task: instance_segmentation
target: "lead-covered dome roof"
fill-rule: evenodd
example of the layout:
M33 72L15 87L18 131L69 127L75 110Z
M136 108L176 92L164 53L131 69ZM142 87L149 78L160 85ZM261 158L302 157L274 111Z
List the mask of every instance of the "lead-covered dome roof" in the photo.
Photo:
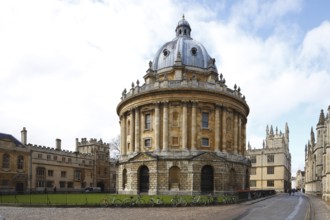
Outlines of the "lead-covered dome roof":
M184 66L189 66L206 70L211 64L217 73L216 68L214 64L214 59L211 58L202 44L196 41L191 38L191 29L190 25L183 15L181 20L179 21L175 30L176 36L173 40L164 44L157 52L153 60L152 64L152 68L155 72L166 68L174 66L176 61L180 60Z

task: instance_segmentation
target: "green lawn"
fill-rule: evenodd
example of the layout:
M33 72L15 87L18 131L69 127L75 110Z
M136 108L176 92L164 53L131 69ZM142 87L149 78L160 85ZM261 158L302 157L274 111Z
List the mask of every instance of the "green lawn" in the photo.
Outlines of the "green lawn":
M124 200L132 197L137 199L137 195L120 195L116 194L94 193L68 193L66 194L58 193L55 194L28 194L6 195L0 195L0 204L26 205L61 205L66 206L66 205L70 206L74 205L81 206L100 206L101 202L104 198L108 198L107 202L114 198L118 199L123 202ZM169 205L171 204L171 201L174 196L169 196L165 195L159 196L155 196L141 195L142 198L146 204L149 204L150 198L155 198L160 197L164 203L164 204ZM192 201L192 196L179 196L186 200L188 204ZM221 203L222 197L218 197L218 202Z

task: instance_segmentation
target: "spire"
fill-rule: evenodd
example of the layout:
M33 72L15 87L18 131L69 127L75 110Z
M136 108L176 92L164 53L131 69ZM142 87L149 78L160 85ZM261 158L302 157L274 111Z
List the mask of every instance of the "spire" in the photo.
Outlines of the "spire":
M270 131L270 135L273 136L274 135L273 126L271 124Z
M286 121L285 128L285 137L287 140L288 142L289 140L289 129L288 124Z
M319 120L319 121L317 125L324 125L325 119L324 113L322 108L320 115Z
M266 134L268 137L269 133L269 128L267 124L266 129Z
M313 127L311 127L311 138L310 142L311 140L311 145L314 146L315 142L315 136L313 131Z
M251 150L251 146L249 140L248 143L248 150Z

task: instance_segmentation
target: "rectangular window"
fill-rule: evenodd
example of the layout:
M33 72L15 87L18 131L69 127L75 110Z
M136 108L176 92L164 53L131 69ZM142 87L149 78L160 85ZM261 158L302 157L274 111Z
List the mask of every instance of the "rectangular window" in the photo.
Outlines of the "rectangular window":
M42 154L38 154L38 159L42 159Z
M45 181L37 181L36 183L36 187L45 187L46 185Z
M51 188L53 187L53 181L47 181L46 183L46 187Z
M179 138L177 137L172 137L172 145L179 145Z
M62 157L62 162L65 162L66 160L66 158L64 157Z
M59 182L60 188L65 188L66 183L64 181L61 181Z
M207 138L202 138L202 147L209 147L209 139Z
M267 187L274 187L274 180L267 180Z
M256 175L256 168L252 168L250 169L251 175Z
M71 163L72 162L71 158L68 158L68 162Z
M273 154L271 155L267 155L267 162L273 163L274 161L274 155Z
M145 130L150 130L151 128L151 116L148 112L148 114L145 114Z
M9 186L9 180L2 180L1 185L4 186Z
M209 113L205 112L202 112L202 128L209 128Z
M50 160L51 159L51 155L47 155L47 160Z
M267 167L267 174L274 174L274 167Z
M44 178L46 174L46 169L42 167L38 167L36 171L38 179L39 178Z
M69 188L73 188L73 182L67 182L67 187Z
M151 139L150 138L146 138L145 140L144 138L144 146L147 147L151 147Z
M53 170L48 170L48 176L52 177L54 172Z
M61 171L61 177L64 178L66 177L66 171Z
M250 187L256 187L256 180L250 180Z
M250 157L251 163L256 163L256 156L252 156Z
M76 180L80 180L81 178L81 171L79 170L75 170L74 175L74 179Z
M57 156L53 156L53 160L57 161Z

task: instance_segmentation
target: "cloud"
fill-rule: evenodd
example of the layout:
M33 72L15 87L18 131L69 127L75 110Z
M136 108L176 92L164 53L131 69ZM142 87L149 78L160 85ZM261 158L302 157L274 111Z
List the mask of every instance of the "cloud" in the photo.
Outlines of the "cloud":
M106 142L119 134L119 120L115 109L120 100L120 95L124 88L129 89L132 82L138 80L142 83L149 62L160 47L175 37L175 26L184 13L192 28L192 37L203 44L210 55L215 58L219 73L223 73L230 88L236 84L240 86L251 109L248 124L247 137L254 147L260 147L265 136L265 128L267 124L282 127L287 120L294 138L306 142L303 137L305 131L299 129L296 125L306 126L308 131L313 126L321 108L327 108L330 102L327 96L330 83L330 23L326 21L304 33L294 20L294 16L307 9L303 7L305 3L299 0L291 1L215 1L207 4L203 1L106 1L79 0L67 1L47 1L39 0L23 1L14 0L0 2L0 60L0 90L2 97L0 104L0 131L19 137L21 127L26 126L29 132L28 142L50 146L55 138L61 138L65 149L74 149L75 137L101 138ZM300 130L299 137L293 133ZM294 145L304 145L298 141ZM302 125L301 118L305 119Z

